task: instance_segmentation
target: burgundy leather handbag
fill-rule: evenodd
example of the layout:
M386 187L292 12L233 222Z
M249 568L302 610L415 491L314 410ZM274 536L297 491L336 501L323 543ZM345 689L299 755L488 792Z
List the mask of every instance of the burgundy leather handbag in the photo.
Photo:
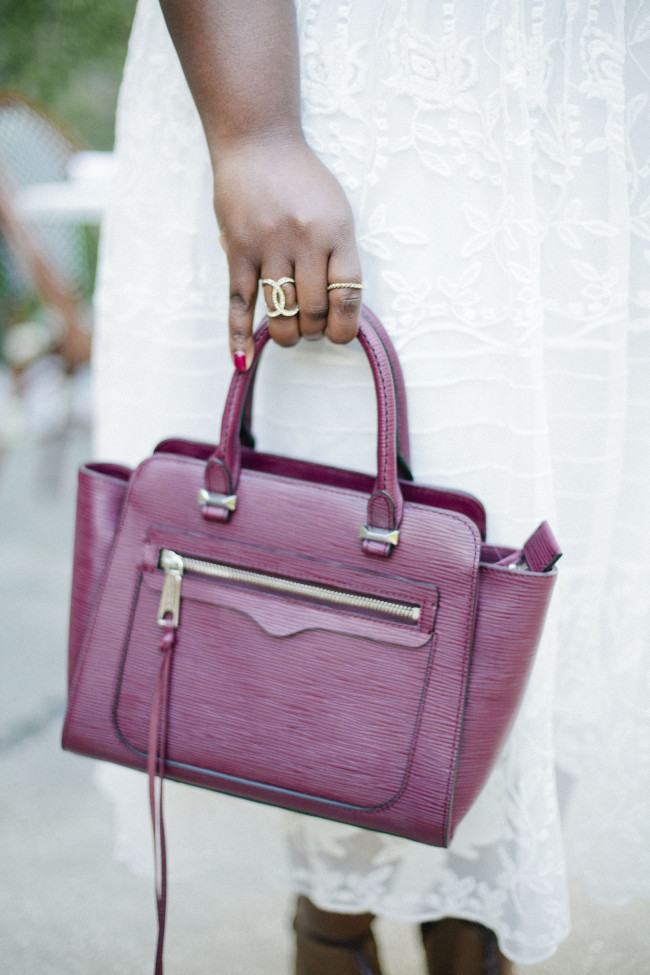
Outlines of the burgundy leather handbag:
M398 359L379 321L364 308L359 337L373 371L378 407L377 477L263 453L242 445L258 357L269 337L266 322L257 330L255 366L231 380L218 447L182 440L166 440L134 471L113 464L91 463L80 470L69 651L69 699L62 744L75 752L141 769L187 783L445 847L488 776L515 715L537 647L556 574L557 545L545 522L520 550L486 544L483 506L468 494L418 485L409 480L406 402Z

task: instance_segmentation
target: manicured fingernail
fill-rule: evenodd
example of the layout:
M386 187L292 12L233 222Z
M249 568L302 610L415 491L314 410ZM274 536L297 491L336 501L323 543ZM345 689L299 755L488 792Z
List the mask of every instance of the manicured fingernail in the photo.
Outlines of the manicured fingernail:
M246 355L243 351L239 350L234 353L233 358L235 367L238 372L246 372Z

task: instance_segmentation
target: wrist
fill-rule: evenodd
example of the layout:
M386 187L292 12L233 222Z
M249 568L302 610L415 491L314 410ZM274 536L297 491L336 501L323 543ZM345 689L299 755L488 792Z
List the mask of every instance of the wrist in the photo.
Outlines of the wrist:
M213 166L217 166L221 159L251 152L266 152L278 150L301 150L307 147L300 119L283 118L282 121L272 120L265 123L257 122L253 125L241 123L237 125L219 126L206 136Z

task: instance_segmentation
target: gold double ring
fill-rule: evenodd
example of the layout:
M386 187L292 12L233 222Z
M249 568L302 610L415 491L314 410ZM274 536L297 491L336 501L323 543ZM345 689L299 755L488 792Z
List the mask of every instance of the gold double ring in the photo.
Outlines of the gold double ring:
M290 317L296 315L299 311L299 307L297 303L292 309L286 309L286 295L284 289L285 284L295 284L295 278L285 276L277 280L271 279L261 279L261 284L270 286L272 289L271 298L273 305L273 310L269 309L267 304L267 313L269 318L279 317L277 316Z

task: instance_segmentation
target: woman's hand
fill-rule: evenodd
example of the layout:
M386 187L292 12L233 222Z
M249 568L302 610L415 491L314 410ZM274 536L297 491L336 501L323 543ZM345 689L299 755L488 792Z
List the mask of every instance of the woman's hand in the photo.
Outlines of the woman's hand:
M299 56L295 0L161 0L162 9L202 122L213 167L215 209L230 270L229 326L231 350L237 369L249 368L253 354L252 325L259 280L296 279L275 289L276 302L288 312L298 304L299 312L293 316L280 315L270 319L270 334L280 345L293 345L301 335L310 338L324 334L336 342L348 342L357 334L362 295L358 289L327 290L328 284L361 281L351 210L339 183L307 147L300 125ZM273 310L273 286L264 285L267 306Z
M283 284L287 312L298 305L300 312L290 317L280 315L269 319L269 336L282 346L294 345L301 336L310 339L325 335L336 343L347 343L357 335L361 303L361 289L344 288L327 291L328 284L344 282L362 283L351 210L340 184L311 151L301 135L266 133L252 140L243 138L213 154L215 210L230 271L229 331L231 353L238 369L249 368L253 355L253 317L260 279L295 278L295 284ZM263 285L267 307L273 311L272 286Z

